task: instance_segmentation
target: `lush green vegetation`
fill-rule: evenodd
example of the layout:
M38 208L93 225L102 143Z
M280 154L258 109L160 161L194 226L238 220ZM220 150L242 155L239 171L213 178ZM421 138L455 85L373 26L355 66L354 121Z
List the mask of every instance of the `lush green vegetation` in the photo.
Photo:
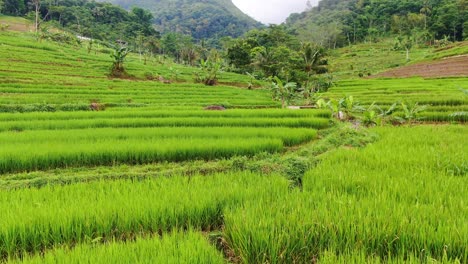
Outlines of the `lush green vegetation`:
M465 262L466 258L467 209L463 202L466 198L466 146L459 143L467 132L464 126L425 126L419 127L385 128L372 129L381 139L363 149L341 148L322 156L320 164L307 173L304 180L304 192L291 191L282 177L260 177L254 174L236 173L229 175L160 178L156 180L100 182L59 187L50 187L2 192L6 217L2 229L9 234L4 253L12 257L23 252L34 252L59 245L84 244L75 250L59 249L46 253L45 258L74 258L92 248L91 256L121 243L90 247L85 244L119 240L123 238L133 240L134 235L164 232L186 226L200 230L211 230L223 225L228 244L245 263L281 263L302 262L314 258L324 263L374 262L387 261L391 263L418 263L435 259L447 263ZM50 218L49 210L53 210L56 217ZM85 203L87 210L85 214L81 209ZM125 245L133 249L133 241ZM30 217L18 217L20 212ZM40 234L50 234L47 240ZM17 219L25 219L24 224Z
M330 69L336 79L347 79L373 76L378 73L386 71L389 69L407 65L411 63L417 63L425 60L430 56L434 56L439 53L433 52L433 49L425 46L421 47L415 46L411 53L411 62L406 61L404 51L394 49L394 38L389 38L375 43L363 43L345 47L332 51L330 55ZM463 54L462 52L455 55Z
M13 171L32 170L37 170L62 167L79 166L110 165L122 163L135 164L141 164L154 162L225 158L236 155L245 155L249 156L261 152L274 152L282 150L284 145L290 146L308 141L315 137L315 131L308 129L297 129L275 128L271 129L230 127L226 128L213 127L193 128L184 127L180 128L169 127L133 129L128 128L122 131L107 128L101 129L51 130L0 133L3 142L1 153L0 172L4 173Z
M298 32L301 38L313 41L322 45L332 48L349 44L355 44L362 41L374 41L378 38L390 34L398 34L411 42L429 42L446 38L454 41L467 39L468 8L466 0L417 0L413 1L393 0L320 0L318 6L300 14L294 14L288 18L287 25Z
M11 261L11 263L80 263L84 262L91 263L103 263L107 262L118 263L118 262L159 263L225 263L222 254L210 245L203 236L194 232L185 233L181 231L176 231L169 234L165 234L162 238L137 238L135 242L114 242L101 246L80 245L71 251L66 248L62 248L46 253L44 257L34 257L28 258L23 261Z
M362 43L337 49L329 52L328 60L330 61L329 65L330 71L337 80L342 80L366 77L372 77L377 74L398 67L421 63L426 63L440 59L456 56L462 56L468 54L468 42L458 42L447 45L443 47L432 47L424 45L416 45L411 51L411 61L405 60L405 51L394 49L394 38L384 38L375 43Z
M82 36L101 40L114 41L120 38L134 39L139 35L156 38L158 34L152 25L153 16L147 11L141 8L135 7L129 12L117 6L107 3L103 3L91 1L34 1L10 0L4 2L3 8L0 8L1 13L8 15L27 16L34 19L37 9L37 32L42 31L43 34L48 35L46 22L51 21L53 25L64 28ZM60 35L55 35L56 38L60 38Z
M227 0L193 1L180 1L162 0L157 2L145 0L113 0L109 2L119 5L127 9L136 6L142 7L151 11L154 16L153 22L161 32L178 32L183 34L190 35L196 40L209 39L214 39L225 36L238 37L253 28L262 26L261 24L240 11L231 1Z
M326 94L327 97L334 98L340 98L344 96L352 96L363 105L368 106L374 103L384 108L389 108L393 103L400 102L411 104L419 103L421 105L428 105L427 109L419 116L424 121L434 122L441 121L467 121L466 115L454 116L453 114L460 112L466 112L468 109L468 98L460 88L468 85L467 78L461 78L425 79L419 78L410 78L406 79L386 79L341 81ZM396 114L402 114L403 109L400 107Z
M129 239L141 234L163 234L168 231L189 228L206 231L221 228L224 209L241 204L245 200L287 191L287 183L282 177L263 177L246 173L237 173L225 175L182 177L161 178L157 180L100 182L59 187L47 187L37 190L25 189L0 193L1 198L2 220L0 227L0 256L5 257L12 257L29 252L38 253L47 248L60 245L72 245L76 243L88 243L94 240L98 242Z
M467 103L466 78L424 79L355 79L361 74L379 72L405 60L405 52L390 50L391 41L379 43L373 51L367 43L327 53L319 46L301 43L284 27L273 26L266 29L252 31L241 39L226 41L227 53L201 51L196 57L178 58L193 66L201 58L201 69L175 64L167 58L140 53L128 53L124 59L117 61L115 51L97 42L59 42L22 33L0 31L0 262L22 263L185 262L218 263L467 263L468 213L466 121ZM442 49L417 48L412 50L413 61L429 60L466 52L464 44L453 44ZM305 103L325 109L278 109L294 103ZM116 78L108 73L116 62L125 66L125 74ZM337 79L316 76L328 69L337 71ZM230 59L230 66L222 65L223 55ZM227 73L222 69L229 69L250 75ZM259 82L254 77L272 77Z
M362 149L349 148L336 150L326 155L318 166L307 173L304 180L304 192L296 192L279 198L250 201L245 206L225 214L225 230L227 239L245 263L304 263L311 259L328 259L328 254L340 256L329 261L347 262L353 260L360 262L425 263L434 260L445 262L466 262L468 256L467 247L468 227L467 222L468 208L464 202L467 198L467 146L463 143L468 129L464 126L384 128L374 129L381 137L379 141Z
M276 106L278 104L272 101L269 92L264 90L257 90L235 89L221 85L230 83L245 87L249 86L243 76L230 73L221 73L219 77L220 87L206 87L201 84L185 83L193 80L193 76L196 69L177 65L162 58L154 58L145 65L143 60L132 54L127 57L126 70L131 75L130 79L119 79L109 80L107 76L113 61L109 56L110 50L101 46L95 46L89 55L85 46L60 45L49 42L36 43L33 36L14 33L2 33L0 50L9 52L0 52L0 64L2 81L0 85L2 92L8 94L0 98L0 108L4 112L13 112L69 110L79 110L88 109L92 101L107 106L196 106L223 105L228 107ZM173 83L169 85L158 80L162 79Z

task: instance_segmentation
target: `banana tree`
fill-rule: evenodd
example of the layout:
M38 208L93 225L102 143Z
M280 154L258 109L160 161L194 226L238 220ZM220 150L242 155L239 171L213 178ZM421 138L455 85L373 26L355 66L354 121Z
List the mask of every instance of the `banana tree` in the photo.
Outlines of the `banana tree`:
M365 111L365 110L366 109L359 105L360 104L356 101L355 101L353 96L346 96L339 100L338 105L338 110L340 117L339 119L354 119L355 117L354 113L361 113Z
M279 78L275 76L272 83L271 87L272 97L277 100L280 100L283 108L290 104L292 100L294 100L297 96L297 84L293 82L283 83Z
M249 77L248 88L249 90L253 89L254 85L255 85L255 81L257 77L254 73L252 73L246 72L247 76Z
M394 119L393 115L394 113L397 109L397 103L392 104L389 108L385 109L373 103L372 105L373 109L375 109L377 113L377 115L382 125L393 120Z
M119 47L115 47L114 51L111 55L111 59L112 57L114 59L112 69L111 75L114 76L120 76L125 73L124 62L126 57L130 51L127 46L117 46Z
M382 108L379 106L375 104L375 102L374 101L363 113L361 119L363 125L368 126L372 126L385 124L392 116L393 113L396 108L396 103L391 106L390 108L386 109Z
M413 104L406 103L402 102L401 105L403 112L403 116L395 118L402 123L406 122L410 124L414 123L416 121L421 119L419 116L420 113L426 110L428 106L426 105L421 105L417 102Z
M221 72L223 64L223 62L221 58L219 53L215 50L212 50L206 60L202 58L200 61L200 70L202 71L197 73L196 79L198 82L202 82L206 85L213 86L217 84L218 79L219 75Z

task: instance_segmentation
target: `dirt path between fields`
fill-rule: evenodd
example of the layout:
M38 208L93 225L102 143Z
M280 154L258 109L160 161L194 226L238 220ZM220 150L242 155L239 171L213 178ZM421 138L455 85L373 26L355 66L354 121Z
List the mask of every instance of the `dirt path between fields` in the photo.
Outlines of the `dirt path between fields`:
M378 74L371 77L372 78L379 78L383 77L398 78L414 77L417 76L425 78L444 77L461 77L468 76L468 53L467 55L463 55L445 58L440 60L415 64L401 67Z

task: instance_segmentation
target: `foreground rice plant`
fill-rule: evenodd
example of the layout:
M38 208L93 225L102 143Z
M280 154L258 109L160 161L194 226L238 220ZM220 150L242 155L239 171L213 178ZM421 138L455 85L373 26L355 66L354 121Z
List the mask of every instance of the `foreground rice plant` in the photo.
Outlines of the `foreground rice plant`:
M327 155L319 166L305 176L303 193L295 193L276 200L266 199L248 203L243 207L227 213L225 218L226 236L231 245L246 263L305 263L313 259L333 259L328 255L348 256L350 260L374 258L378 261L407 260L414 262L435 259L442 261L465 263L468 259L468 211L467 146L465 137L468 132L467 127L458 126L383 128L374 130L382 136L381 140L363 149L341 149ZM343 262L341 256L334 259Z
M123 242L113 241L104 245L79 245L71 249L67 249L67 247L59 248L46 253L42 256L28 257L21 261L12 261L7 263L27 263L31 264L38 263L50 264L55 263L206 263L219 264L226 263L221 252L212 247L203 236L192 231L185 232L175 231L161 237L147 238L138 238L134 241Z
M0 221L0 259L17 257L25 253L38 253L46 249L61 245L70 245L95 241L109 241L130 239L140 234L162 234L170 230L191 228L208 231L219 228L222 224L224 208L235 207L250 199L265 196L276 196L288 191L288 182L280 177L263 177L247 173L221 174L213 176L175 177L136 181L126 180L111 182L102 181L86 184L82 183L68 186L45 187L41 189L25 189L0 193L0 209L2 213L2 221Z

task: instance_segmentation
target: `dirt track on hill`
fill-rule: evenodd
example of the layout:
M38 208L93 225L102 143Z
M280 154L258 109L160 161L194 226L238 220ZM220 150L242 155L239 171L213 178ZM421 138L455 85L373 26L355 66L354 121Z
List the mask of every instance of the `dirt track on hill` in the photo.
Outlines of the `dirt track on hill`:
M451 57L435 61L429 62L419 63L412 65L400 67L389 71L374 75L370 78L388 77L393 78L400 78L413 77L417 76L425 78L444 77L453 77L468 76L468 55L463 55L459 56Z

